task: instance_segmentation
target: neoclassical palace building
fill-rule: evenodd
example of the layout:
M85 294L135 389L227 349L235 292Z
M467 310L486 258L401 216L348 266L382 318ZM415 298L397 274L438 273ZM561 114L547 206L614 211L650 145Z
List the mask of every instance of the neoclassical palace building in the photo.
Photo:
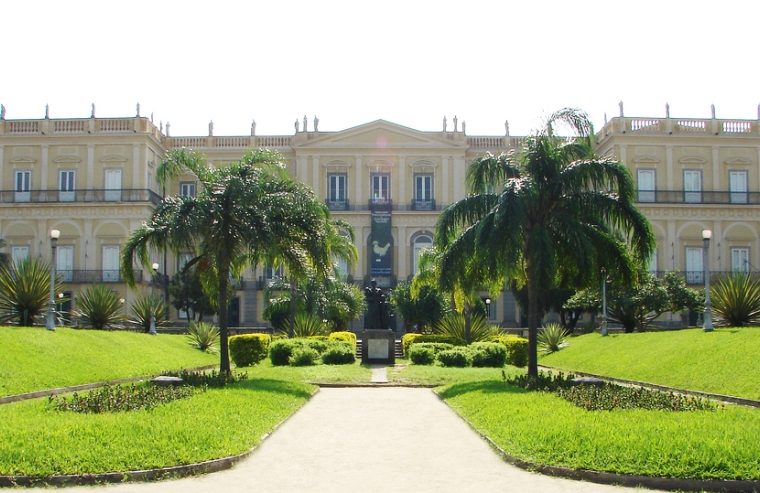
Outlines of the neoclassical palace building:
M486 152L498 153L519 147L522 137L509 135L508 124L502 136L471 136L455 118L437 131L420 131L381 119L341 131L318 131L318 119L297 121L292 135L256 135L255 122L246 136L215 136L212 123L207 136L171 136L168 123L165 129L143 116L107 118L91 118L19 120L6 119L4 109L0 115L0 237L6 241L6 251L16 260L29 256L51 257L49 230L60 230L55 267L71 295L93 283L110 283L128 302L136 294L126 287L119 271L119 256L126 239L149 215L164 193L156 183L156 166L167 149L186 147L202 151L215 166L238 160L247 149L264 147L281 151L293 176L311 186L324 200L334 215L354 225L361 261L354 267L339 266L352 281L362 285L372 277L385 287L413 276L420 251L430 246L435 222L443 207L465 196L465 172L470 161ZM659 118L626 118L622 113L605 124L596 136L599 155L614 156L628 166L638 186L637 204L652 222L658 245L651 267L652 271L682 271L690 285L703 283L702 230L712 230L709 266L712 271L754 271L760 263L760 120L740 120ZM264 266L240 278L232 311L232 325L263 326L264 287L278 272ZM507 293L490 304L490 319L506 326L520 326L522 316L512 296ZM154 280L173 275L184 260L156 252L153 260L159 264L158 273L143 271L138 277L144 290L156 288ZM195 194L196 184L187 176L172 185L167 194Z

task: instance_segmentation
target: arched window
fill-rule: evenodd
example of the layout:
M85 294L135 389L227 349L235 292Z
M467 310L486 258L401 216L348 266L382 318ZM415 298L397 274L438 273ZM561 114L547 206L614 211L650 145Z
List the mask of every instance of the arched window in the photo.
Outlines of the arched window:
M419 258L422 251L426 249L432 248L433 241L432 236L426 233L417 235L412 242L412 274L418 273L419 269Z

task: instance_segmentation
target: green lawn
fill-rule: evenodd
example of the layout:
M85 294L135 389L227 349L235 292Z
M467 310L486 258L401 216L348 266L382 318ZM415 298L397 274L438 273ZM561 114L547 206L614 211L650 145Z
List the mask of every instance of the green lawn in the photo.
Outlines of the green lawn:
M352 384L365 384L371 381L371 369L358 363L342 365L327 365L323 364L297 367L291 366L273 366L268 358L252 367L240 368L240 370L246 372L250 378L294 381L311 383Z
M396 360L396 366L388 369L388 382L403 384L440 385L483 380L502 379L502 368L454 368L435 365L416 365L405 359ZM508 377L519 373L524 373L524 369L520 369L506 365L503 369Z
M620 473L687 478L760 479L760 410L738 406L728 406L715 412L678 412L631 410L621 411L585 411L552 394L544 392L529 392L509 386L499 381L483 381L458 384L441 389L439 393L457 412L509 454L534 463Z
M47 405L47 398L0 406L0 475L43 475L137 470L192 463L241 453L260 443L262 436L304 404L315 390L313 386L295 382L256 379L241 382L222 389L215 389L157 407L153 410L99 414L83 414L56 411Z
M548 366L689 389L756 399L760 399L760 327L718 329L712 332L705 332L701 329L625 334L614 334L604 337L594 333L568 339L569 346L556 353L541 357L540 363Z
M0 396L71 385L81 384L134 376L152 375L164 370L194 367L218 363L218 356L201 352L187 344L184 336L172 335L151 335L135 332L82 330L58 327L53 333L41 327L14 327L0 326Z

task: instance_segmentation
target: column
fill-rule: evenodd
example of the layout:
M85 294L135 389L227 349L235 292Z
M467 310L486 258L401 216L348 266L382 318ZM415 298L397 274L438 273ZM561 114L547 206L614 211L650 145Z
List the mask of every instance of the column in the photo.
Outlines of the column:
M133 144L132 169L132 184L131 188L136 189L142 188L139 181L140 150L140 144ZM146 164L146 170L149 174L148 168ZM146 179L146 187L148 182Z
M304 183L306 182L307 170L307 157L301 156L296 157L296 178L300 181Z
M619 161L626 165L627 165L627 150L626 146L621 144L619 152L620 152Z
M666 160L667 182L666 186L668 190L674 190L675 184L674 186L673 163L673 145L666 145Z
M407 194L406 189L406 180L407 170L405 158L403 155L398 158L398 169L399 191L399 196L394 200L399 204L410 204L410 198ZM400 269L401 264L399 264Z
M681 246L679 238L676 237L676 228L675 221L669 220L666 224L666 238L665 240L666 244L664 247L667 253L668 259L667 257L668 263L667 264L672 271L679 270L683 270L678 267L680 260L679 250Z
M48 190L48 171L49 149L49 144L42 144L41 149L40 188L42 190ZM32 184L32 189L36 188Z
M363 165L362 158L357 156L355 159L355 190L356 192L353 201L356 206L360 205L364 199L364 194L362 193L363 187Z
M451 156L441 156L441 162L442 164L441 169L442 187L441 194L440 196L442 204L447 204L451 202L450 197L450 193L449 176L451 173Z
M313 175L311 186L315 192L318 197L322 197L320 175L319 157L315 156L312 159L312 171ZM326 194L323 195L326 197Z
M457 201L464 198L466 193L465 186L466 179L465 178L465 157L457 157L454 159L453 170L454 193L452 202Z
M87 149L87 157L86 180L86 189L91 190L94 188L94 170L95 148L94 144L88 144Z

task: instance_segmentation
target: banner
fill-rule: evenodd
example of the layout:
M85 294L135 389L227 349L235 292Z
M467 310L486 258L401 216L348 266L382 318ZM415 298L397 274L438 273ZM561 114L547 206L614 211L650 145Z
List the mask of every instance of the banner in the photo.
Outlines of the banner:
M391 214L388 212L372 212L371 217L370 256L370 274L372 277L379 276L390 276L392 272L392 260L393 242L391 232Z

